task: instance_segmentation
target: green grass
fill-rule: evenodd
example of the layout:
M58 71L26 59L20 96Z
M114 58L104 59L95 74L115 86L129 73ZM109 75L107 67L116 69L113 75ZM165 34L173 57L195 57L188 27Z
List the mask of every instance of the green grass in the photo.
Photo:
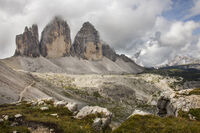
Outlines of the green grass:
M38 106L32 106L28 104L23 103L23 104L17 106L15 105L8 105L0 106L0 116L5 115L9 115L9 118L14 118L14 115L19 113L23 115L24 117L24 121L21 125L13 127L12 128L10 124L14 121L6 121L2 124L1 122L0 127L0 132L4 133L15 131L15 130L19 132L25 133L29 132L27 125L27 123L33 122L36 123L42 123L46 125L50 128L56 127L56 130L61 131L65 133L90 133L95 132L92 126L93 122L94 118L95 120L96 115L90 115L80 120L74 118L72 112L71 112L66 108L58 107L54 107L51 105L47 105L49 106L49 110L43 111L40 110ZM57 113L59 117L52 116L49 114L55 114L53 113Z
M3 121L5 122L0 123L0 132L3 133L12 133L14 131L18 131L20 133L30 133L30 132L27 127L23 126L14 126L10 127L12 126L8 126L12 123L8 121Z
M198 88L194 89L188 93L190 94L188 95L200 95L200 89Z
M119 127L112 132L115 133L199 133L200 129L200 122L196 121L191 121L184 118L178 117L161 117L149 115L144 116L136 115L131 117L127 120Z
M41 111L39 106L33 106L27 103L23 103L20 105L0 105L0 116L5 115L9 115L10 120L0 123L0 133L9 133L13 131L17 131L21 133L29 133L27 124L34 123L43 124L50 129L51 128L60 133L99 133L92 128L93 120L97 117L102 117L102 114L90 115L80 120L73 117L73 113L66 108L60 107L53 107L51 103L47 104L50 110ZM111 132L111 128L107 127L104 132L107 133L165 133L199 133L200 129L200 109L190 109L190 111L188 112L179 111L179 117L162 117L150 115L143 116L137 115L131 117L121 124L121 126ZM19 113L23 115L23 122L16 126L10 126L14 121L14 115ZM189 120L189 113L196 118L196 121ZM118 107L114 108L119 111L119 115L123 114ZM59 117L52 116L50 115L56 113L57 113Z
M190 68L188 69L178 68L178 67L176 68L170 67L168 68L152 69L148 68L150 69L147 68L143 73L158 74L158 75L167 76L174 78L177 78L175 79L180 80L180 82L178 83L182 84L186 81L199 81L200 79L200 70ZM184 79L181 82L180 78L180 77Z
M185 112L180 110L179 112L179 116L182 117L187 118L185 119L189 119L189 114L193 116L194 116L197 121L200 121L200 108L195 108L197 109L190 109L189 112Z
M101 96L98 91L94 91L96 92L93 92L93 97L94 95L97 99L99 97L100 99Z

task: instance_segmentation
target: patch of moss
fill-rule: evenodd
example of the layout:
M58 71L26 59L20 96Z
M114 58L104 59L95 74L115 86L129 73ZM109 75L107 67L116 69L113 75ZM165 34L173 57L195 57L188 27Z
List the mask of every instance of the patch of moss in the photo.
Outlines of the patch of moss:
M190 94L188 95L200 95L200 89L198 88L194 89L188 93Z
M189 117L188 112L185 112L181 110L179 110L178 115L180 117L184 118L189 119Z
M178 117L161 117L149 115L144 116L136 115L131 117L123 123L121 123L123 124L112 132L115 133L199 133L200 129L200 122L196 121L190 121L186 119Z
M200 108L195 108L197 109L190 109L189 112L185 112L181 110L178 112L179 117L183 117L187 119L191 118L189 116L189 115L193 116L193 118L194 116L197 121L200 121Z
M3 121L5 122L1 122L0 125L0 132L3 133L12 133L14 131L18 131L20 133L30 133L30 132L27 127L23 126L10 126L11 124L11 122L7 121Z
M93 92L93 97L94 95L97 99L99 97L100 99L101 96L98 91L94 91L96 92Z
M139 104L138 103L137 108L147 109L152 107L152 105L146 104Z
M40 110L40 106L33 106L29 104L24 103L20 105L8 105L0 106L0 116L5 115L9 115L9 118L14 118L13 116L16 114L20 113L24 116L23 121L23 122L15 127L11 127L11 123L15 122L14 121L13 119L0 124L0 133L16 131L24 133L28 133L29 132L27 123L33 122L36 123L42 123L46 125L48 126L46 127L53 128L54 130L55 126L59 131L63 131L65 133L90 133L94 132L94 130L92 126L93 121L96 116L90 115L81 120L73 118L73 113L68 110L67 108L59 107L54 107L50 104L46 105L50 108L47 110L43 110L45 111ZM58 114L58 117L50 115L55 113Z
M190 109L189 114L190 114L195 117L196 120L200 121L200 109L199 108L197 109Z

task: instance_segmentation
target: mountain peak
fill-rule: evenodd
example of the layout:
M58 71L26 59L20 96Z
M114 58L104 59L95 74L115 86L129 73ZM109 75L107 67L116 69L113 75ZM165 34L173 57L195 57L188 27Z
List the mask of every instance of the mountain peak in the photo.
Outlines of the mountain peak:
M36 57L40 56L39 47L38 33L38 29L37 25L33 24L35 25L31 25L33 26L29 28L26 26L24 31L23 34L17 35L16 38L16 48L15 55L22 55L32 57Z
M85 22L81 28L80 30L75 37L74 43L73 44L73 48L75 55L81 58L87 59L90 60L97 60L102 59L103 55L102 50L102 43L100 41L100 37L97 30L95 28L90 22Z
M42 33L40 45L40 51L43 56L46 57L52 58L66 56L66 55L70 55L71 43L70 29L66 21L61 18L62 17L56 16L44 29Z
M95 29L93 25L94 24L92 24L88 21L87 21L83 23L82 27L91 27Z

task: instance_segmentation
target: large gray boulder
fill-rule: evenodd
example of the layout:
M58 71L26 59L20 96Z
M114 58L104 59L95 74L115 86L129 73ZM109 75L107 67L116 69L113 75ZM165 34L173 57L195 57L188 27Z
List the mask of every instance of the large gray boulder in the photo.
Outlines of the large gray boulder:
M86 106L82 108L75 117L79 119L81 119L91 114L98 114L98 113L103 115L101 116L106 118L109 117L111 120L112 114L108 109L97 106Z
M19 55L24 56L32 57L36 57L40 56L39 48L38 31L38 26L34 24L35 25L31 25L33 26L29 28L27 27L25 27L25 29L23 33L24 34L17 35L16 38L16 47L15 56Z
M71 52L70 50L71 48L71 42L70 29L66 21L65 21L59 17L55 17L44 29L42 33L40 45L40 51L42 56L50 58L53 58L65 56L69 56Z

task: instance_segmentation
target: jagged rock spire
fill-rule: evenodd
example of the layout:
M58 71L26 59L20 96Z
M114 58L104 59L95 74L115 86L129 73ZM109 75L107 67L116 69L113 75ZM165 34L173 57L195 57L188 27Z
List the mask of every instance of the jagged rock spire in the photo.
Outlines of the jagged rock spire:
M35 23L34 25L31 26L33 27L27 28L29 27L25 27L25 29L23 33L24 34L17 35L16 38L16 48L15 55L20 55L32 57L36 57L40 56L39 48L38 31L38 27Z
M79 57L82 58L90 60L95 60L102 59L103 56L102 51L102 45L100 41L99 33L98 32L93 25L89 22L85 22L82 26L82 27L75 37L75 39L73 45L74 54Z
M57 15L44 29L42 33L40 45L40 51L42 56L52 58L66 56L70 55L71 43L70 29L66 21L64 21L61 17L57 17Z

